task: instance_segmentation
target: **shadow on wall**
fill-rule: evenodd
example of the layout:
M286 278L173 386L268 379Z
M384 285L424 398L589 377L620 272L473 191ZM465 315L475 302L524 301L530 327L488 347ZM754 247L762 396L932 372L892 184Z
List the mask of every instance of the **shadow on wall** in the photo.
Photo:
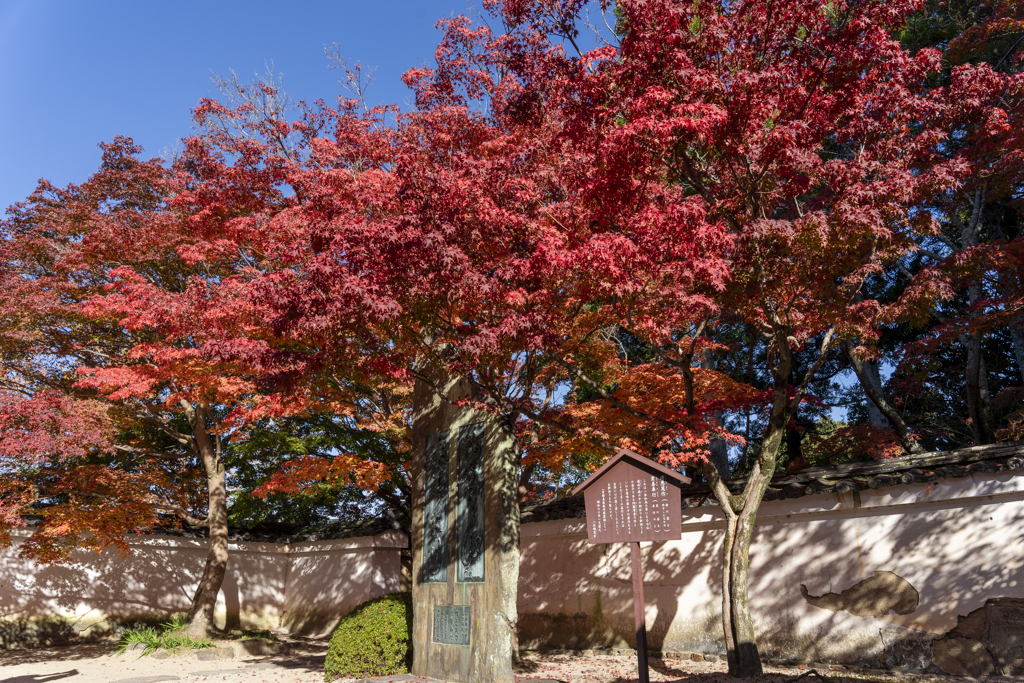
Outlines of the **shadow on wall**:
M402 578L401 547L386 545L395 541L384 537L380 546L374 545L381 536L374 539L351 539L342 545L364 544L356 547L341 548L328 543L313 546L291 555L284 587L283 611L280 618L280 626L295 635L322 636L331 634L340 620L359 604L388 593L400 591Z
M129 627L162 623L171 613L187 611L204 565L206 553L202 540L165 537L148 537L132 544L132 556L125 558L111 548L102 553L78 552L70 565L40 566L18 557L18 541L0 552L0 649L46 646L107 637ZM329 632L342 616L360 603L385 592L398 591L401 574L399 548L373 548L372 541L347 553L328 541L317 550L292 557L281 544L244 544L230 551L227 574L218 599L217 625L228 629L289 627L304 634Z
M520 574L518 631L520 647L531 649L544 647L578 649L635 647L631 562L628 543L589 545L583 530L571 537L551 535L524 536ZM645 543L641 545L649 648L654 650L671 649L713 653L723 652L720 610L721 533L711 530L701 533L692 547L671 543ZM562 522L542 522L552 530Z
M845 662L917 672L933 666L953 675L1024 674L1024 600L1024 587L1018 579L1022 562L1020 530L1024 521L1024 506L1019 499L995 504L954 498L968 488L974 497L1005 491L1005 474L988 479L950 481L863 492L871 501L887 507L863 507L848 494L836 506L850 509L850 514L775 520L758 526L752 555L750 595L763 654L784 659ZM948 500L927 499L935 488ZM964 632L956 630L966 619L972 622Z
M1024 493L1010 476L1001 474L865 491L860 496L828 494L764 504L751 551L751 606L761 652L766 657L794 661L827 661L911 671L935 667L954 675L1024 674L1024 584L1019 578L1024 560ZM519 599L519 635L522 648L614 648L634 645L629 551L627 545L591 546L586 541L584 523L574 519L524 524ZM718 511L704 508L699 519L686 522L682 541L643 545L649 648L722 654L723 646L721 615L721 532L717 527Z
M18 646L66 643L72 637L101 637L138 621L147 622L187 608L206 552L155 547L144 547L131 558L123 558L113 548L101 553L78 552L74 563L54 566L37 565L17 556L18 541L0 552L0 647L5 649Z

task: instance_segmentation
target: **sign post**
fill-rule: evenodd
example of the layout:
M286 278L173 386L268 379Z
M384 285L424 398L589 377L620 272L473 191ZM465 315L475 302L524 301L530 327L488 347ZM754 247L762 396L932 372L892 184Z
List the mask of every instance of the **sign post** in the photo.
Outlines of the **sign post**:
M584 493L589 544L624 542L630 543L639 681L649 683L643 584L643 572L639 542L681 539L681 486L690 483L690 479L630 450L620 449L610 460L576 488L573 494Z

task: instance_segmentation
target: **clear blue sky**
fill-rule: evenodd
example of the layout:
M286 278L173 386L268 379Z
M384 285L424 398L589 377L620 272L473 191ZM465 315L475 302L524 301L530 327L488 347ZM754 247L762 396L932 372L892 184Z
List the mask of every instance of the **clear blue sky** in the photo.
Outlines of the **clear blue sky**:
M440 32L434 29L436 19L469 12L471 0L337 0L330 2L207 1L95 0L0 0L0 212L31 193L40 177L59 185L82 181L98 166L100 153L96 143L127 134L146 149L146 156L157 156L191 131L190 112L200 98L217 94L210 80L211 72L227 75L232 68L246 81L271 60L293 99L333 101L342 92L324 54L324 44L340 43L344 56L378 68L368 100L403 104L410 97L399 76L410 67L431 63Z

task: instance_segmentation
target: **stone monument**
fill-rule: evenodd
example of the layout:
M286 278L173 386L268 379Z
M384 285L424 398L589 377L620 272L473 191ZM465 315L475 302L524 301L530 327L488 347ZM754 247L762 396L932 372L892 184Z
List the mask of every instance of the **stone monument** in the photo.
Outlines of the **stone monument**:
M412 453L413 643L413 674L460 683L513 683L512 659L517 646L515 631L519 560L518 460L510 428L497 416L456 404L473 396L471 383L466 378L451 378L432 370L428 379L416 381L413 400Z

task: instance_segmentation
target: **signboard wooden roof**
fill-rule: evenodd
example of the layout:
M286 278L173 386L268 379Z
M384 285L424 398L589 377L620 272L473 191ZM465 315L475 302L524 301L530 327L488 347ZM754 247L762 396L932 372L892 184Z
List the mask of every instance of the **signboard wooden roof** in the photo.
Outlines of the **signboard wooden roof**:
M690 482L689 478L627 449L620 449L609 461L574 489L574 494L584 492L589 543L597 543L678 540L681 536L681 496L679 487Z

